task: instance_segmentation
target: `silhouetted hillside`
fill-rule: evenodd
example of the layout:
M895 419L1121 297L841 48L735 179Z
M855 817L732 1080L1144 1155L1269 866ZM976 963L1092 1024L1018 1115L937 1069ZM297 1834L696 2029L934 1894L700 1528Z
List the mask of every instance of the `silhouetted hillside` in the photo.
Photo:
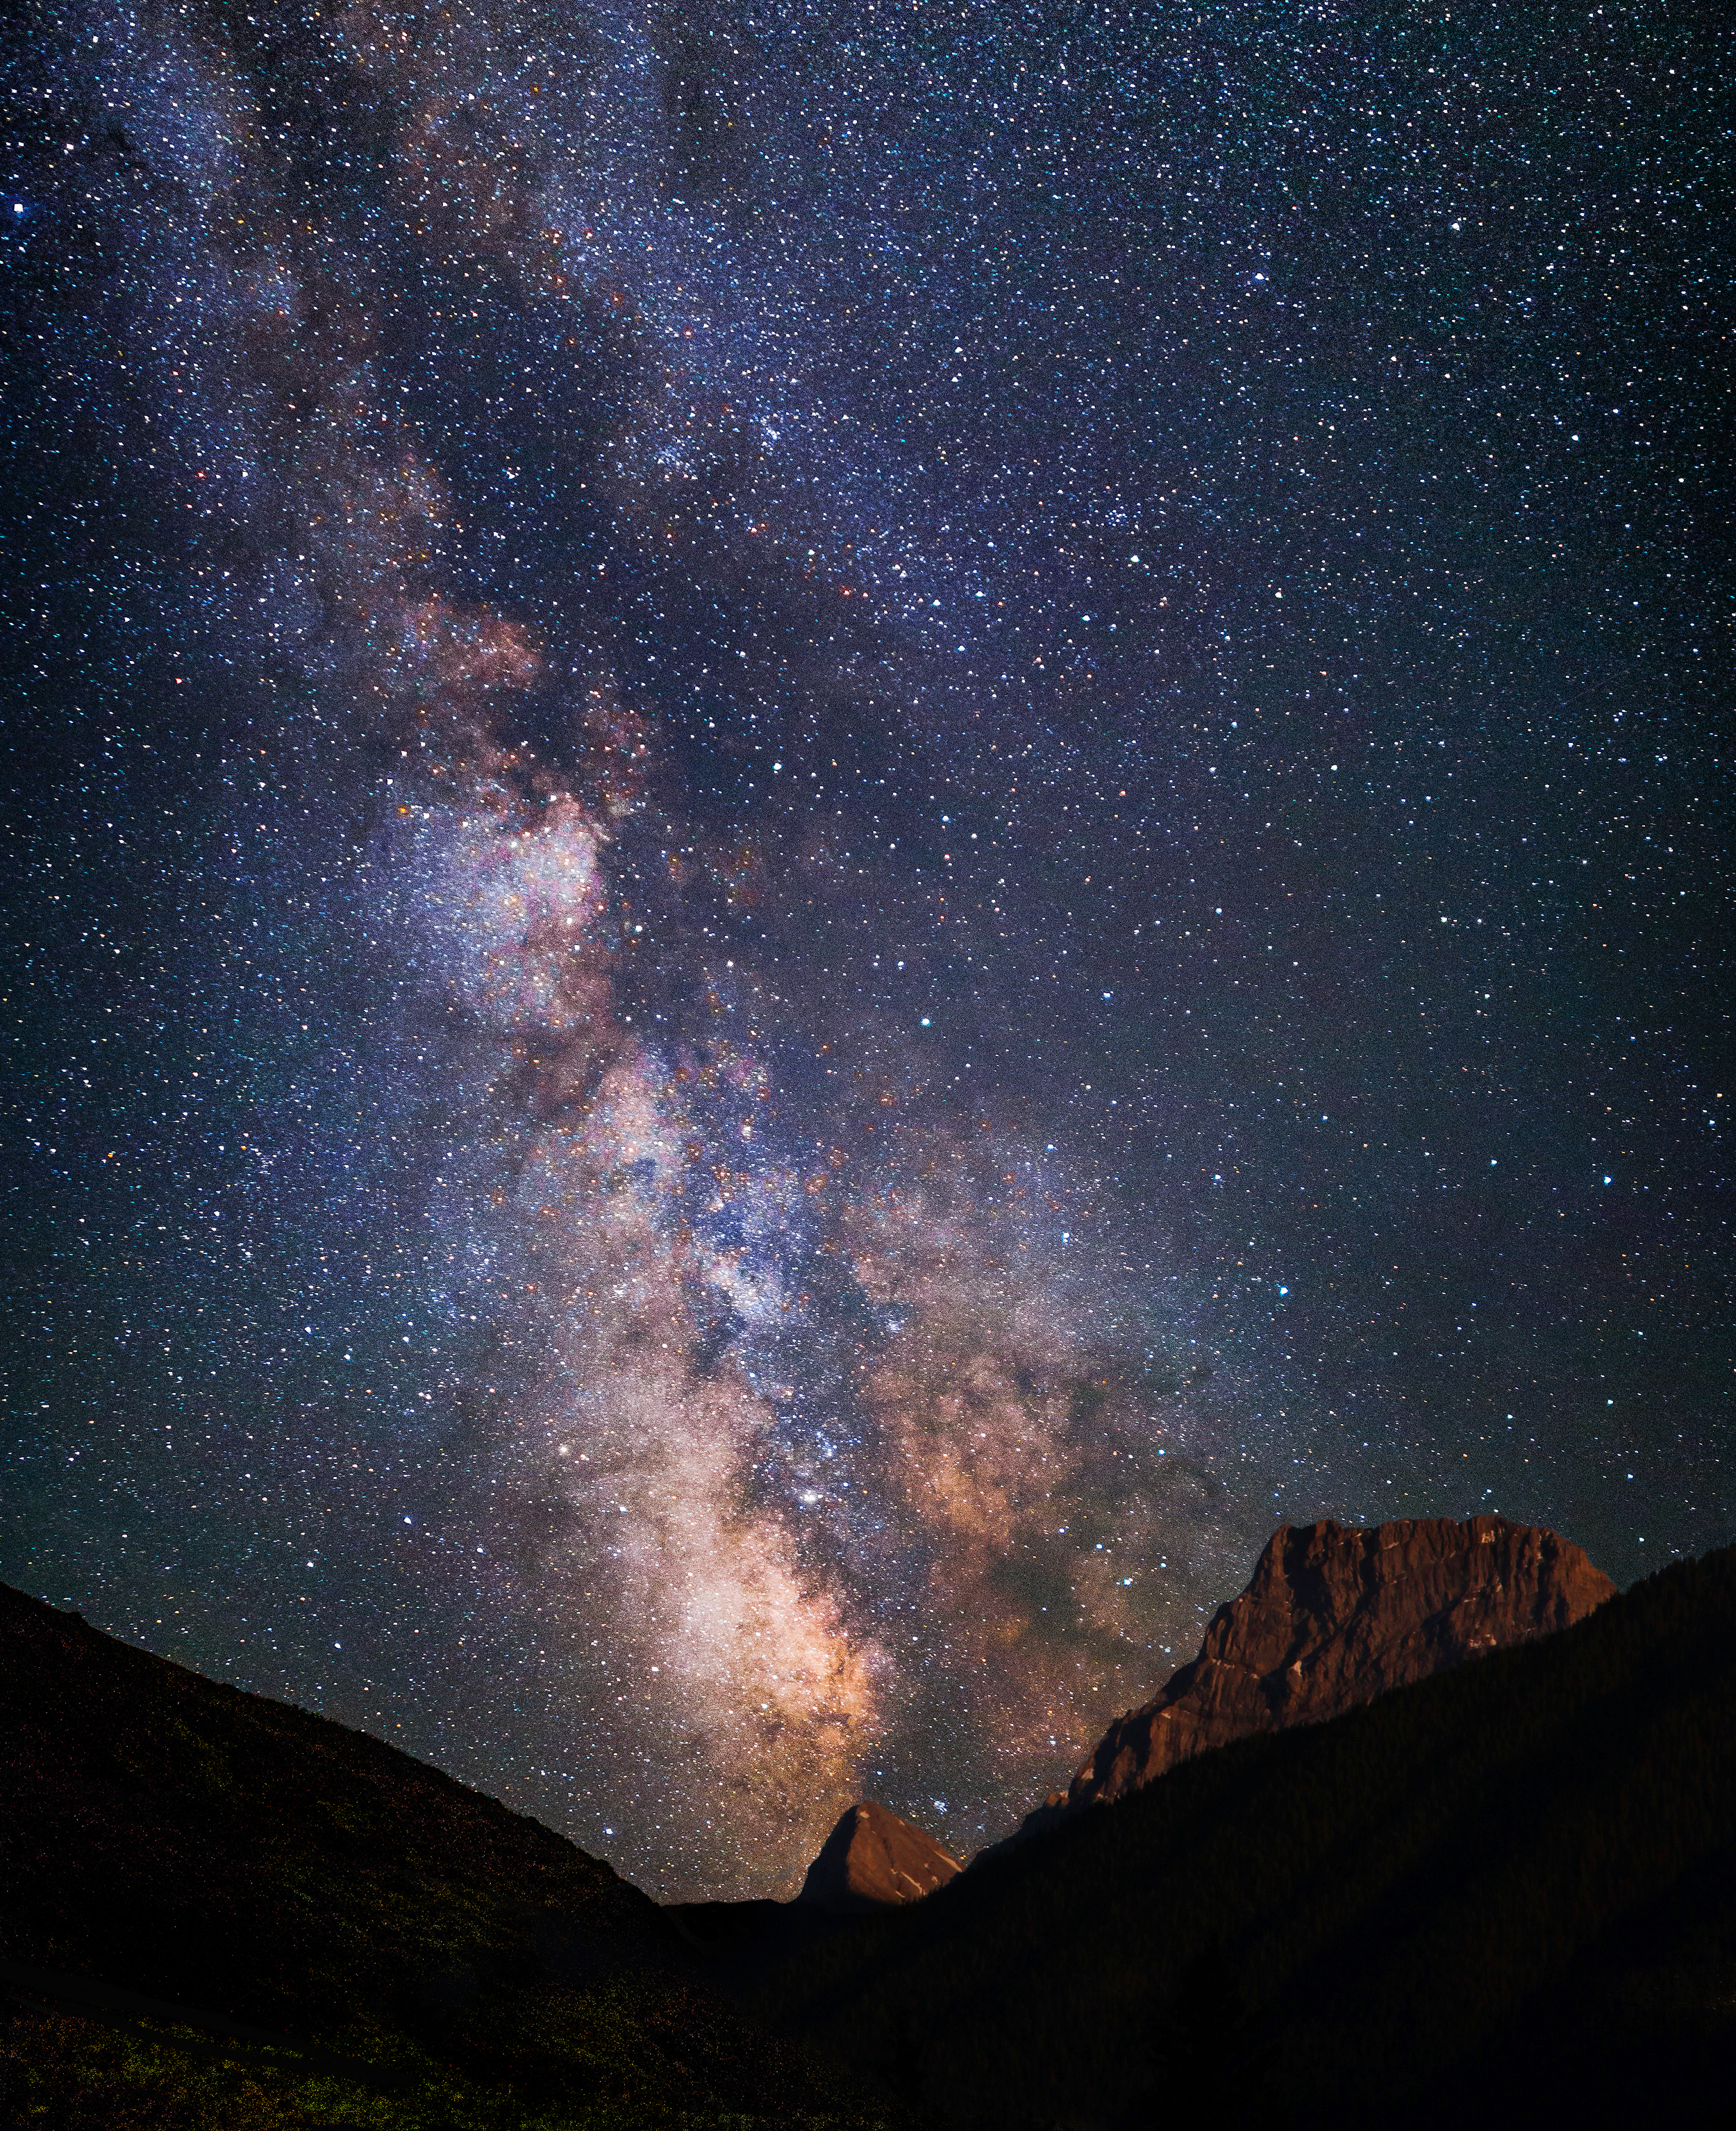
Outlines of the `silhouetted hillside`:
M693 1918L752 2006L789 2033L820 2038L866 2075L947 2124L1310 2123L1378 2110L1378 2120L1511 2122L1546 2113L1577 2124L1727 2123L1736 2094L1736 1548L1665 1572L1558 1635L1398 1690L1326 1725L1247 1741L1189 1761L1124 1801L1091 1811L979 1865L911 1908L793 1943L762 1904L731 1923L716 1907Z
M1187 1762L1121 1803L1091 1810L889 1915L842 1924L796 1904L661 1910L553 1833L362 1734L202 1679L0 1587L0 1971L12 2015L0 2052L0 2119L63 2131L301 2131L341 2123L435 2131L722 2124L868 2126L914 2108L943 2125L1311 2124L1359 2113L1408 2122L1729 2123L1736 2052L1736 1549L1662 1573L1549 1640L1478 1659L1321 1726L1245 1741ZM880 2088L885 2105L867 2108L700 1989L688 1966L698 1948L710 1973L794 2038L818 2042Z
M0 1985L12 2016L0 2046L0 2124L42 2124L47 2131L188 2131L204 2126L260 2131L332 2124L514 2131L519 2127L874 2124L787 2045L774 2042L693 1982L688 1946L657 1905L551 1832L378 1741L302 1711L212 1683L0 1585Z

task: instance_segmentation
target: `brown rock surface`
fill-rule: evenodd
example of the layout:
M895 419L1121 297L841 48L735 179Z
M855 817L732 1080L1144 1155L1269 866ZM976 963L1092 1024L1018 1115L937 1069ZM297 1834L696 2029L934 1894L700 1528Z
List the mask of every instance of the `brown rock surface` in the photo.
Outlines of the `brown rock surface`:
M1280 1527L1265 1548L1246 1590L1215 1616L1196 1659L1177 1672L1154 1699L1119 1718L1079 1767L1066 1794L1056 1793L1024 1824L1028 1832L1086 1804L1111 1802L1196 1755L1251 1734L1326 1720L1384 1693L1486 1652L1567 1627L1614 1594L1616 1587L1578 1547L1552 1532L1488 1515L1468 1520L1399 1520L1364 1530L1324 1521L1303 1528Z
M926 1834L874 1801L863 1801L843 1813L810 1867L798 1899L837 1911L870 1910L917 1900L959 1873L961 1865Z

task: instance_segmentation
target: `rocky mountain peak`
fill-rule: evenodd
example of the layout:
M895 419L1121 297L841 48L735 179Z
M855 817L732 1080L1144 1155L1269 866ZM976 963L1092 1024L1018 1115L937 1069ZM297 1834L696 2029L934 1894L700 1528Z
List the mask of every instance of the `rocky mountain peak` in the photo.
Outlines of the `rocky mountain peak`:
M838 1820L810 1868L798 1899L837 1912L866 1911L918 1900L957 1874L962 1865L927 1834L874 1801L863 1801L848 1809Z
M1079 1766L1066 1793L1055 1793L1024 1825L1027 1832L1086 1805L1111 1802L1197 1754L1254 1733L1325 1721L1386 1692L1481 1654L1567 1627L1614 1594L1616 1587L1577 1546L1549 1530L1486 1515L1465 1520L1404 1518L1361 1530L1324 1520L1303 1527L1280 1526L1265 1548L1244 1592L1218 1611L1194 1659L1177 1671L1154 1698L1118 1719Z

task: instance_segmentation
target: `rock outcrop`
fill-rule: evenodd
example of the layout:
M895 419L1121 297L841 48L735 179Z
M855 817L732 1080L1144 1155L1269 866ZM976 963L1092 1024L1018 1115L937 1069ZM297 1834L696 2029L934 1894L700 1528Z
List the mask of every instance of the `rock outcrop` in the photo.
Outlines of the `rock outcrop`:
M958 1874L962 1865L928 1836L878 1803L866 1800L846 1811L835 1826L809 1869L798 1899L839 1913L866 1912L917 1900Z
M1194 1755L1252 1734L1327 1720L1374 1698L1482 1653L1548 1634L1579 1621L1617 1589L1578 1547L1550 1531L1487 1515L1461 1523L1445 1519L1397 1520L1364 1530L1324 1521L1303 1528L1280 1527L1265 1548L1246 1590L1215 1616L1196 1659L1177 1672L1155 1698L1117 1720L1077 1771L1068 1789L1026 1818L1023 1834L1089 1804L1112 1802Z

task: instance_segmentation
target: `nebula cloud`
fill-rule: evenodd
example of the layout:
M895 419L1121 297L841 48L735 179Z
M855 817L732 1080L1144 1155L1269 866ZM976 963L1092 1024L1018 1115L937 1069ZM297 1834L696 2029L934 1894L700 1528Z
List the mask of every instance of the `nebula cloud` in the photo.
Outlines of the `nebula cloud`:
M876 542L887 601L902 599L896 534L879 525L843 560L838 527L894 513L898 468L800 398L818 373L779 308L784 281L749 235L675 196L666 93L673 65L635 17L506 8L362 6L238 29L222 10L89 13L90 84L132 142L152 309L132 335L147 359L210 630L302 676L352 795L401 1013L440 1028L451 1066L430 1202L473 1321L530 1359L468 1450L497 1508L482 1537L522 1571L497 1600L505 1637L533 1621L563 1693L607 1708L640 1800L623 1799L621 1765L592 1773L635 1851L688 1888L789 1887L837 1811L888 1767L916 1769L944 1735L956 1788L988 1798L1043 1784L1105 1701L1144 1687L1168 1606L1155 1564L1211 1507L1186 1496L1181 1436L1116 1345L1156 1353L1175 1326L1101 1338L1081 1282L1058 1276L1079 1180L935 1077L886 1002L846 996L816 942L863 893L966 927L879 834L868 865L821 783L860 741L857 639L810 633L799 668L718 647L678 746L648 679L626 691L608 649L629 615L612 588L685 544L712 599L801 612L818 574L842 609ZM432 310L464 326L490 400L519 395L507 443L409 319ZM534 537L511 528L516 450L563 486ZM522 544L556 558L523 598L480 587ZM565 436L537 394L554 371L583 399L583 435ZM605 508L612 529L592 563L578 526ZM704 791L713 765L731 782L722 808Z
M1248 1350L1219 1351L1237 1258L1203 1271L1168 1232L1163 1110L1138 1108L1160 1022L1122 1023L1112 984L1062 994L1073 898L1123 863L1122 789L1048 725L1120 659L1088 575L1047 653L992 635L1048 563L1048 520L1013 555L1020 496L1097 448L1049 392L1047 442L986 403L955 443L938 409L987 332L961 298L942 334L913 293L917 128L819 217L809 184L821 102L773 96L746 18L501 5L85 11L66 49L119 138L106 212L133 248L113 322L146 382L155 479L185 524L198 630L273 687L233 714L349 869L300 883L371 943L350 1049L416 1070L376 1075L426 1251L423 1301L452 1329L424 1425L467 1474L467 1558L491 1564L465 1644L519 1668L496 1743L509 1792L530 1762L568 1765L567 1825L669 1892L789 1892L841 1807L869 1790L904 1803L942 1789L964 1849L1063 1779L1079 1746L1188 1653L1205 1604L1269 1527L1280 1444ZM821 40L788 57L803 80L857 69L861 108L927 92ZM1118 505L1054 534L1102 571ZM1062 372L1048 314L1008 302L1028 352ZM1062 855L1019 841L1025 809L1043 806ZM1088 782L1099 844L1067 849ZM1147 687L1168 686L1153 590ZM1089 481L1115 489L1111 438ZM429 1604L458 1602L430 1567Z

